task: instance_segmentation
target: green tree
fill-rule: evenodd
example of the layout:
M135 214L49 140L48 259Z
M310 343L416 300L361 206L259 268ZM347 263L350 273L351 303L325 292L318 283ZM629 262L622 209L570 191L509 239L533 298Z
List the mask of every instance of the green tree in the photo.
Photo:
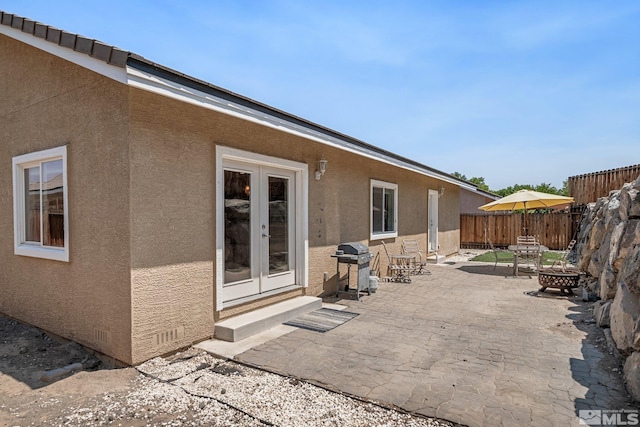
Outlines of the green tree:
M556 194L560 195L560 190L550 184L544 183L542 183L534 187L535 191L543 192L545 193Z
M471 182L477 186L479 188L486 191L489 191L489 186L485 183L485 179L482 177L473 177L469 179L469 182Z
M497 190L493 192L499 195L499 196L504 197L514 193L522 189L535 190L533 186L529 185L526 185L516 184L512 186L511 186L498 190Z
M465 175L460 173L456 171L450 174L455 177L466 181L468 180L466 176Z
M512 194L520 190L525 189L541 192L560 195L566 195L566 182L565 180L563 188L559 189L550 184L546 183L542 183L537 185L525 185L517 184L498 190L493 192L503 197Z
M536 185L522 184L518 184L497 190L491 190L485 181L485 177L475 177L467 178L466 175L456 171L450 174L455 177L461 179L476 185L479 188L486 191L490 191L502 197L504 197L514 193L520 190L525 189L547 193L568 196L568 181L563 181L563 187L559 189L548 183L543 183Z
M465 175L458 172L454 172L450 175L452 175L460 179L470 182L474 184L479 188L486 191L490 191L488 186L485 181L484 177L475 177L467 178Z

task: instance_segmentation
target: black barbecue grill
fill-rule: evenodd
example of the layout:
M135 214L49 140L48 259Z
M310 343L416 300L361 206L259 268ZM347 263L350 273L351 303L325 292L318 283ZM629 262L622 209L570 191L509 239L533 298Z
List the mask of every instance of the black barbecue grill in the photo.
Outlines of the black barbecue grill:
M347 242L339 245L335 254L330 256L337 258L337 297L341 291L340 281L340 264L347 264L347 269L346 284L343 286L344 292L351 293L350 284L350 275L351 265L357 265L358 270L357 281L357 286L355 290L356 299L359 300L359 292L366 291L370 296L371 292L369 286L370 262L372 258L372 254L367 246L360 242Z

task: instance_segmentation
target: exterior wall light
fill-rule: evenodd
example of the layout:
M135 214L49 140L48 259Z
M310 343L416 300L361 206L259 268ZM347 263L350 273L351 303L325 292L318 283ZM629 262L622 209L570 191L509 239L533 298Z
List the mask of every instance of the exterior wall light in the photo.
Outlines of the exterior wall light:
M325 174L328 162L323 156L321 160L318 161L318 168L315 172L315 176L316 180L320 180L323 175Z
M441 197L443 196L445 192L445 188L444 187L440 187L439 192L439 196Z

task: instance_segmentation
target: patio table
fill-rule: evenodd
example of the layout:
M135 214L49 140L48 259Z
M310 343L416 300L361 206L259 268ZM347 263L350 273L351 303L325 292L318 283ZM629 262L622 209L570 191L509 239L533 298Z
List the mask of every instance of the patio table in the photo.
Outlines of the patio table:
M529 255L538 253L541 254L550 249L547 247L542 245L524 244L518 245L509 245L508 250L514 253L514 276L518 278L518 259L519 255Z

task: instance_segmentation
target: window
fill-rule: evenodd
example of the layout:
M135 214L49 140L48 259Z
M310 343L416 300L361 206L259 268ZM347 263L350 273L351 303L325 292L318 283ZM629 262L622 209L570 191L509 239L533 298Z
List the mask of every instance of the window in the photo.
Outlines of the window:
M371 213L370 217L371 229L371 239L379 239L397 237L397 185L390 183L375 180L371 180Z
M68 261L68 198L66 164L66 146L51 149L19 156L13 158L14 240L14 254L63 261Z

